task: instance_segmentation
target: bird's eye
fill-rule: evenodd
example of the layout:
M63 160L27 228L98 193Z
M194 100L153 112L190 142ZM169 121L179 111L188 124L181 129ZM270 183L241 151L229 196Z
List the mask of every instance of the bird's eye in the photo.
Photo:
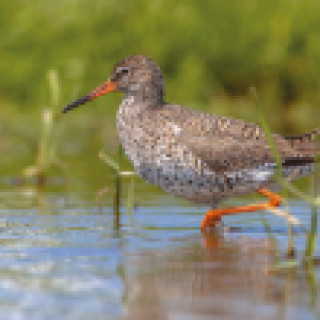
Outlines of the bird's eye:
M127 67L121 67L119 68L118 68L117 72L120 76L121 73L121 75L125 75L129 73L129 68Z

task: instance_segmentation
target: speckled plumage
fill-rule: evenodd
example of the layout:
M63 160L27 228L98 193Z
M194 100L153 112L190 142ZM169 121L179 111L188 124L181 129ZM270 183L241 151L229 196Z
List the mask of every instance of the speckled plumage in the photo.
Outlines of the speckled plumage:
M147 181L177 195L198 203L208 204L215 206L221 199L239 194L254 192L258 187L270 184L275 168L275 162L264 134L259 126L239 120L198 112L181 106L164 103L164 87L163 78L160 70L152 60L143 56L132 56L119 63L115 68L111 79L116 78L116 71L119 66L133 67L132 76L140 85L137 91L126 90L125 95L117 116L117 120L120 139L124 147L126 154L132 162L136 171ZM293 170L297 171L296 177L312 172L311 158L300 152L294 147L293 143L275 133L273 136L284 164L284 174L289 175ZM289 160L298 165L285 166ZM139 77L134 73L138 71L143 75Z
M260 187L271 185L276 165L266 138L261 128L254 124L231 118L217 116L200 112L177 105L172 105L165 102L165 86L161 70L150 58L140 55L135 55L127 58L118 63L114 68L108 82L105 86L111 83L116 87L109 91L118 90L125 93L124 97L117 115L117 125L121 142L127 155L132 162L136 172L149 182L167 191L197 203L208 204L214 207L220 201L225 198L254 192ZM275 133L273 137L283 164L283 175L295 178L311 173L313 169L314 138L320 132L319 128L311 133L299 137L287 138ZM98 90L89 95L66 107L65 112L97 96L97 91L102 90L105 94L105 87L101 86Z

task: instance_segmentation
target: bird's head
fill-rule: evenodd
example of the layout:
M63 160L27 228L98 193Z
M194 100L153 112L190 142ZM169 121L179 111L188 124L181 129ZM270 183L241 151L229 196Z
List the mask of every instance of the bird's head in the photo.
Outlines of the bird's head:
M108 80L88 94L70 104L61 111L64 113L81 105L93 100L110 92L119 91L134 97L136 101L143 103L148 103L156 105L160 105L164 103L164 97L165 89L162 72L152 59L142 55L134 55L126 58L116 64Z

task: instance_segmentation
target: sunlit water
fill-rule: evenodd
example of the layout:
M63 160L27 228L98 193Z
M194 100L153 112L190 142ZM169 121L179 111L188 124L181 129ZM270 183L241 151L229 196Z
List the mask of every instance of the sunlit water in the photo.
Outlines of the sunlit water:
M114 228L113 212L110 201L104 202L102 215L98 209L95 193L36 193L31 189L13 187L9 189L3 188L0 194L0 229L1 233L0 286L0 319L195 319L316 319L320 308L317 295L319 287L320 267L316 266L308 270L301 266L278 271L279 264L286 262L285 254L288 239L285 219L264 213L276 242L272 242L265 228L265 222L260 214L245 214L224 218L225 228L210 236L201 236L199 228L201 220L206 209L187 204L169 195L149 194L139 201L132 215L122 214L119 229ZM290 201L291 211L308 229L310 221L310 208L301 202ZM305 233L297 226L295 238L295 246L299 262L305 246Z

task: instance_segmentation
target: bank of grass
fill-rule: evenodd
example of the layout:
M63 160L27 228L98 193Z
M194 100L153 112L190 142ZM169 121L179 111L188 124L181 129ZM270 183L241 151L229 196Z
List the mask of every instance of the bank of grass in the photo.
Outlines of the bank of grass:
M319 118L320 84L320 39L319 32L320 11L318 1L308 0L289 1L236 0L231 3L223 0L207 1L188 0L183 2L138 0L134 1L101 0L89 1L57 0L53 7L50 1L29 1L14 0L0 2L1 35L0 40L0 72L2 79L0 86L0 104L8 102L19 110L25 109L32 113L37 113L47 101L47 86L44 80L48 69L54 69L59 72L61 84L61 104L65 105L74 99L85 94L106 79L115 62L130 54L141 53L151 56L161 67L167 81L168 100L217 112L221 114L231 113L242 118L251 118L245 107L249 86L256 86L261 94L261 99L268 103L270 115L282 113L283 117L269 117L272 128L298 132L316 124L312 122ZM244 107L233 108L234 102L224 103L229 99L243 98ZM106 108L105 113L110 116L113 112Z

